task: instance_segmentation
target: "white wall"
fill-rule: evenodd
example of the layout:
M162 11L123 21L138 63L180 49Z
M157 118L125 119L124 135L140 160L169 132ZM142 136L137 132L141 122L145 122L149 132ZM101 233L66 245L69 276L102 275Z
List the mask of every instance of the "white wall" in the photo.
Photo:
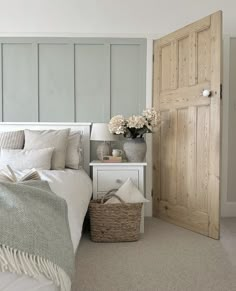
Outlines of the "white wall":
M93 33L106 33L110 34L131 33L144 34L167 33L200 18L219 10L223 10L225 19L224 23L225 33L231 34L236 33L236 18L235 16L236 0L177 0L78 0L0 0L0 33L44 33Z

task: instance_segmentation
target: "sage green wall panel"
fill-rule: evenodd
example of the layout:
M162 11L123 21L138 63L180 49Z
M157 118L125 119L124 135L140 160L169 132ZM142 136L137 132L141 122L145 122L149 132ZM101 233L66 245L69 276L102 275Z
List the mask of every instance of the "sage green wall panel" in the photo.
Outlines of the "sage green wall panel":
M110 48L108 45L100 44L77 44L75 47L75 84L76 106L76 121L95 121L104 122L109 120L110 116L110 86L109 88L110 81L109 77L110 73Z
M133 114L139 114L145 106L146 62L146 40L130 38L90 38L26 37L1 37L0 42L0 86L0 121L18 121L71 122L75 121L82 122L88 121L97 122L108 122L111 116L120 113L126 116Z
M112 44L111 47L111 115L121 114L125 116L129 116L133 114L140 114L145 106L145 62L146 54L142 54L143 47L139 44Z
M47 122L73 122L75 117L74 110L74 46L71 44L39 44L39 120Z
M11 44L2 44L2 87L3 121L8 122L38 121L38 109L37 105L38 103L37 94L35 89L36 85L35 80L35 63L34 61L35 53L33 44L28 44L24 43L20 44L13 43Z

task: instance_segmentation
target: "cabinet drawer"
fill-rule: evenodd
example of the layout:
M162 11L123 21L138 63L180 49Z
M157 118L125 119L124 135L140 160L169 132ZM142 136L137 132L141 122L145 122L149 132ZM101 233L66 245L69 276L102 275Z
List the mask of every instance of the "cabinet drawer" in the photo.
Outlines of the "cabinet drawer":
M116 189L120 187L128 178L131 178L134 183L135 183L138 188L139 186L139 171L137 170L98 170L97 173L97 191L100 192L106 192L112 189Z

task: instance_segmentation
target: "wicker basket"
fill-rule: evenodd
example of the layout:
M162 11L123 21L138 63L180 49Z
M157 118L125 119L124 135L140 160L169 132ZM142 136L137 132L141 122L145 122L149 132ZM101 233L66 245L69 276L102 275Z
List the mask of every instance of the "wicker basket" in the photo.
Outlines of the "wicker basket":
M135 241L139 240L141 215L142 203L126 203L114 194L114 190L111 190L104 196L102 200L92 200L89 205L90 223L91 236L91 240L95 242L122 242ZM104 204L104 200L105 201L112 197L115 197L119 199L121 203L109 204Z

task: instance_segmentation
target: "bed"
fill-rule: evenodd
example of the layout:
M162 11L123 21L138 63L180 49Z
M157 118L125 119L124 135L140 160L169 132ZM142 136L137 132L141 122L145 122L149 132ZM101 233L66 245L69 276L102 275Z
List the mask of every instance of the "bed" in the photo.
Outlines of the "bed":
M90 144L89 138L90 134L90 123L41 123L4 123L0 125L0 132L5 131L12 131L26 129L40 130L55 129L55 130L69 128L73 131L80 131L82 135L82 146L83 154L82 167L77 170L70 169L60 170L42 170L38 172L42 180L48 181L49 184L52 191L66 200L68 208L68 213L69 225L73 247L74 253L75 253L80 241L83 223L84 219L92 193L92 187L91 180L89 176ZM56 291L60 290L54 283L42 275L40 275L36 278L31 278L25 275L19 275L7 272L0 272L0 291L32 291L36 290L47 291Z

